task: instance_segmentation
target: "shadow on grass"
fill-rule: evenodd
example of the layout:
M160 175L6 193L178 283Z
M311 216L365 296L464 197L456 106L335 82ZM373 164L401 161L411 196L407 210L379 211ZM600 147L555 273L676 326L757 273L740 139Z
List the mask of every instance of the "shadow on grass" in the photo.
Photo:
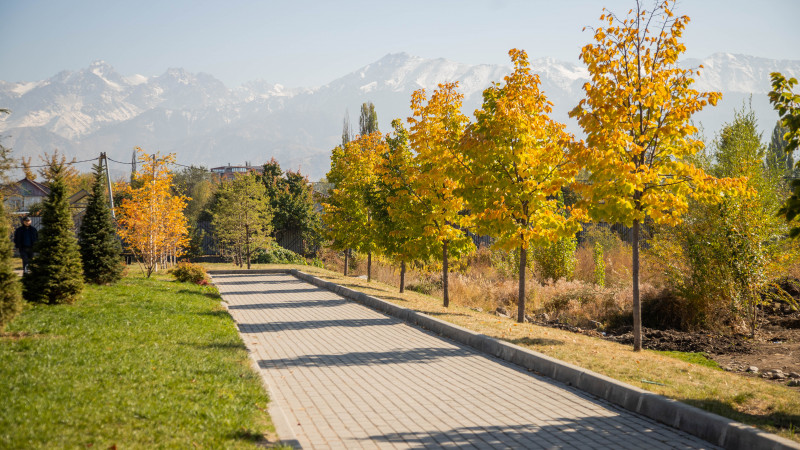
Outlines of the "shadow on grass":
M197 315L206 316L218 317L227 319L231 319L229 312L223 309L224 310L220 310L206 311L198 312Z
M549 345L563 345L565 341L553 339L537 338L524 337L506 341L516 345L536 345L540 346Z
M247 429L241 429L229 434L229 437L232 439L245 441L252 442L262 442L266 445L268 442L265 436L261 433Z
M779 412L769 412L762 414L755 414L745 413L735 409L732 405L717 400L711 399L697 400L699 399L677 399L680 401L707 411L747 424L757 426L772 426L784 431L789 430L796 430L800 429L800 415L796 415Z
M221 299L221 296L215 292L198 292L187 289L182 289L178 291L177 290L177 294L190 295L198 295L217 300Z
M181 345L194 347L194 348L202 350L247 350L247 348L243 342L222 342L200 343L182 342Z
M460 316L469 317L469 315L463 313L445 312L441 312L427 311L429 312L424 312L424 314L432 316Z

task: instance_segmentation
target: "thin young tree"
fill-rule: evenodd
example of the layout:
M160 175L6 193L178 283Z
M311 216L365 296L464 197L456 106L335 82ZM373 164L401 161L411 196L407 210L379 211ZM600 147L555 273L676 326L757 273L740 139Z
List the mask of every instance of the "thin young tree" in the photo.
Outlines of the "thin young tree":
M138 258L148 278L161 267L168 265L182 254L184 246L188 243L187 224L184 214L187 198L173 193L171 188L172 174L167 166L174 162L175 155L171 154L164 156L147 154L139 147L135 148L144 161L141 169L134 174L133 182L123 190L124 197L118 208L119 234L123 240Z
M539 88L539 76L531 73L526 52L513 48L509 53L516 70L506 77L503 84L494 84L483 92L483 108L475 112L476 122L469 126L462 142L464 178L461 182L463 194L467 199L477 229L481 233L496 236L495 246L508 250L516 248L519 252L518 322L524 322L526 290L526 264L531 246L546 246L562 238L573 236L581 228L575 217L567 217L559 206L560 189L572 181L578 168L569 158L569 150L574 139L564 130L565 126L549 118L551 107L544 94Z
M407 119L410 125L409 143L415 153L415 163L419 168L412 186L412 191L422 204L417 219L423 225L424 237L434 237L442 262L443 306L449 307L449 258L462 256L474 250L474 244L464 231L468 226L469 217L463 213L466 209L465 199L460 194L463 168L458 163L460 141L469 120L461 111L463 95L457 91L458 83L441 83L428 100L423 88L412 93L411 105L413 116Z
M119 280L122 276L123 271L121 243L117 235L105 192L106 178L102 165L98 164L94 166L94 181L91 194L79 232L79 242L85 280L90 283L97 284L108 284Z
M686 211L688 197L717 200L726 184L710 176L689 161L703 146L703 142L694 136L697 131L691 121L692 115L710 104L715 105L722 94L716 92L699 92L691 87L696 70L679 68L677 59L686 49L680 41L689 16L674 16L675 0L659 0L651 10L644 9L642 0L637 0L635 7L624 18L606 10L600 18L606 24L594 30L595 43L584 45L580 57L587 66L591 80L584 85L585 97L570 113L579 123L586 135L586 144L576 155L589 173L588 182L578 187L591 218L632 226L632 276L634 351L642 349L641 312L639 285L639 242L642 223L648 218L657 223L677 223ZM734 182L726 185L733 189Z
M419 173L419 168L416 164L408 142L408 133L398 118L391 122L393 133L386 135L387 151L381 155L376 166L379 187L373 200L375 204L375 219L377 223L381 251L387 256L400 263L400 293L404 292L405 284L405 276L408 264L415 260L426 261L435 256L430 251L436 247L436 240L425 236L422 224L418 219L423 203L414 194L413 183Z
M328 236L333 242L335 248L343 250L355 249L368 255L367 273L368 281L371 281L371 254L378 249L379 236L374 218L374 203L372 199L377 188L377 177L375 168L380 155L386 152L386 143L378 131L367 135L360 136L343 147L337 147L333 150L331 158L331 168L326 177L335 186L324 204L323 220L326 224Z
M266 189L263 183L253 174L242 174L237 176L232 180L223 182L219 188L219 194L214 208L212 224L218 237L233 247L241 264L245 264L250 270L252 257L256 250L265 246L270 242L270 235L272 228L272 214Z
M78 299L84 288L82 263L77 240L74 233L74 224L71 213L64 176L65 171L63 162L53 159L47 169L50 176L50 191L43 204L41 227L39 231L39 241L33 246L36 253L29 266L31 272L23 277L24 296L28 301L54 304L73 303Z

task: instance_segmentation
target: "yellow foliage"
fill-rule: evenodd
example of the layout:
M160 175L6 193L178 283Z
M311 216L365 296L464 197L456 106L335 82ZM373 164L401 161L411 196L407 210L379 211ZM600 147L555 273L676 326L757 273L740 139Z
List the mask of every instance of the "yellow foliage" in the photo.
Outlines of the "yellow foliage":
M715 105L721 96L719 92L699 92L692 88L694 70L677 67L678 56L686 49L678 40L689 20L687 16L674 16L672 9L675 1L666 0L654 11L643 11L637 3L637 12L624 20L607 11L601 17L609 26L595 29L595 43L584 46L581 55L591 75L591 82L584 84L586 96L570 114L578 119L587 136L586 144L577 147L575 156L589 172L589 180L577 187L585 200L584 204L592 218L631 225L634 221L642 223L647 216L660 223L675 224L686 211L687 197L695 197L712 202L724 194L742 189L742 180L713 178L691 163L691 157L703 148L703 143L693 135L698 131L690 121L692 115L708 104Z
M558 206L561 187L572 182L578 167L570 158L570 148L574 146L573 137L564 130L564 125L550 119L551 105L539 88L539 76L531 73L526 52L512 48L509 54L515 66L514 72L504 78L504 84L494 84L485 90L483 108L475 112L477 122L470 126L462 142L463 159L468 169L465 173L463 192L467 198L476 224L481 232L495 236L499 247L506 249L519 248L527 249L531 245L545 245L563 236L573 235L580 228L575 216L567 217Z
M189 198L183 196L173 195L170 190L172 175L167 165L175 162L175 154L170 154L160 158L158 154L148 155L140 147L135 149L144 161L141 169L134 176L134 183L141 186L134 189L131 185L126 185L122 193L130 197L124 199L118 207L119 233L125 243L140 258L148 276L171 257L180 256L184 246L188 244L187 224L183 211Z

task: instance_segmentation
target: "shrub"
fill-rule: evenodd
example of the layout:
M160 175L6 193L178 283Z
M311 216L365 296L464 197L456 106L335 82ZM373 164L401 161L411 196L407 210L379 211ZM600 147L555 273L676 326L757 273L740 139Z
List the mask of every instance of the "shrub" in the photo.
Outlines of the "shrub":
M203 267L199 265L186 262L181 262L174 268L169 271L175 279L180 282L189 282L197 284L206 284L207 273Z
M306 265L306 260L302 256L290 250L281 247L276 244L271 243L268 247L256 250L254 253L253 261L258 264L295 264Z
M541 294L544 300L542 303L544 311L552 318L560 322L587 328L603 328L602 322L608 317L618 313L621 309L615 297L615 292L590 284L574 281L567 281L561 280L552 284L543 286Z
M589 243L589 245L593 247L597 244L601 245L605 254L622 245L623 243L619 236L606 225L595 224L591 224L586 226L586 227L582 233L582 241Z
M600 242L595 242L593 252L594 265L593 280L595 284L601 287L605 287L605 271L604 252L603 247Z
M574 236L562 238L548 245L532 248L532 258L535 263L539 281L544 283L548 280L557 280L563 278L570 280L573 278L576 262L575 253L577 246L577 239Z

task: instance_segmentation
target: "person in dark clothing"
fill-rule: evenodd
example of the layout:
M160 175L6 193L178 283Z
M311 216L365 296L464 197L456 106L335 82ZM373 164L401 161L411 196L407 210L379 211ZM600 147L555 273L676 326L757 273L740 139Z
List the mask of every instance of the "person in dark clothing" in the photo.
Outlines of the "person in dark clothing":
M26 216L21 218L22 225L15 230L14 237L14 243L20 254L23 264L23 273L28 273L28 265L33 256L33 249L34 245L38 240L38 232L36 228L32 226L30 217Z

